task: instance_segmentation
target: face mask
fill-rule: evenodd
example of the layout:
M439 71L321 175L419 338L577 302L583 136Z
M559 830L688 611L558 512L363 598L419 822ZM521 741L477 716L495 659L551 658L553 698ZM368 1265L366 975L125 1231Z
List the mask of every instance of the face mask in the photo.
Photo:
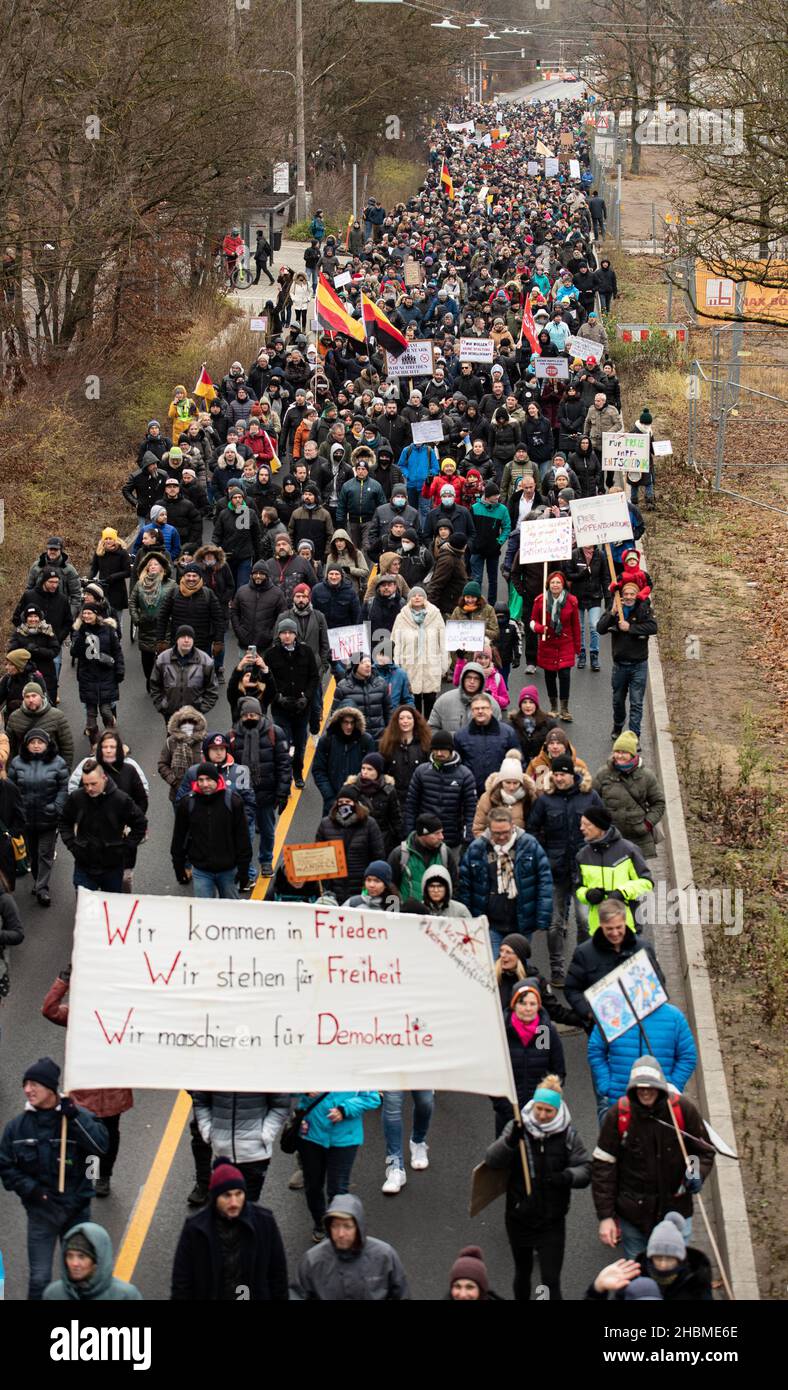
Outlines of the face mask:
M189 738L193 736L195 728L194 722L189 722L181 724L182 732Z
M395 508L399 509L403 509L406 504L406 498L399 496L392 498L392 504Z
M354 807L349 805L342 805L337 808L337 817L343 822L348 820L354 815Z
M412 552L415 548L414 543L407 541L403 541L401 547L404 553L408 553Z
M215 557L211 556L206 556L204 562L207 567L215 567L216 563Z

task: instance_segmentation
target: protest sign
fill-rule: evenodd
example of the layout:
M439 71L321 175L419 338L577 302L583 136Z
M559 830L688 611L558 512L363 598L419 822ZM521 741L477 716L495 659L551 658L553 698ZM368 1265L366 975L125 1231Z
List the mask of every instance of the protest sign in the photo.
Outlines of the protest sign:
M672 442L669 440L653 441L653 451L656 456L667 456L672 455Z
M559 171L559 160L555 157L545 157L545 173L546 177L553 177L558 175Z
M527 165L527 174L531 177L537 176L539 172L539 163L535 160L528 160Z
M250 318L250 331L257 332L266 333L268 326L268 315L259 315L261 316Z
M412 422L412 441L417 444L439 442L444 439L443 424L441 420L425 420L421 422Z
M571 356L579 358L585 362L589 356L593 356L599 362L603 354L602 346L593 340L577 336L571 336L567 339L566 348Z
M626 497L623 493L610 493L606 495L572 500L569 504L574 527L577 546L613 543L632 538L633 534Z
M446 620L446 650L451 651L482 651L485 643L485 623L461 620Z
M552 157L552 152L541 140L537 140L535 148L537 155L544 157Z
M345 271L333 277L334 288L338 289L352 282L352 277L350 271Z
M565 131L561 132L559 137L560 145L566 149L572 147L574 143L574 138L571 132Z
M649 472L649 453L650 435L638 432L628 434L624 432L602 432L602 468L607 471L621 469L629 473L641 474Z
M283 848L283 857L286 876L291 883L295 884L310 880L328 879L345 877L347 873L346 857L343 840L331 840L331 841L296 844L286 844Z
M424 276L422 263L416 260L412 257L407 257L404 264L404 280L407 288L412 288L420 286L423 282Z
M447 130L454 133L468 132L470 134L474 133L475 126L473 120L469 120L464 122L447 122Z
M359 624L338 628L328 629L328 635L332 660L347 663L354 654L359 653L370 654L370 646L366 624Z
M462 337L460 341L459 357L460 361L480 362L489 363L493 361L495 349L494 339L490 338L478 338L480 339Z
M514 1094L486 918L460 920L303 904L107 894L80 889L77 902L63 1089L118 1087L255 1091L263 1084L274 1091L434 1088L492 1095Z
M647 1017L668 1000L647 951L641 949L584 993L607 1043L611 1042Z
M434 366L434 345L432 340L422 340L414 339L399 357L395 357L386 352L387 376L417 377L432 375Z
M551 562L571 559L572 550L572 518L568 516L527 522L520 527L520 560L521 564Z
M580 165L578 160L573 158L569 160L570 179L579 180L581 176L580 169Z
M543 379L552 380L569 380L569 362L564 358L547 358L537 357L533 364L537 380Z

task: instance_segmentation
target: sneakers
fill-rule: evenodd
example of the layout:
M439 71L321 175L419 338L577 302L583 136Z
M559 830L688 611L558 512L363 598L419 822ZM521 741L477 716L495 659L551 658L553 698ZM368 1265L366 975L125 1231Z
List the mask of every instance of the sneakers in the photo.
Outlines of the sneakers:
M209 1193L208 1185L197 1181L187 1198L187 1203L191 1206L202 1206L208 1201Z
M38 890L36 894L38 902L41 907L48 908L51 906L51 899L49 891L46 887L42 889Z
M291 1190L303 1190L304 1186L304 1177L302 1169L298 1166L291 1176L288 1183L288 1188Z
M537 669L535 665L531 664L527 664L525 668L525 674L535 674Z
M407 1176L404 1170L399 1167L397 1160L392 1160L387 1163L386 1174L386 1178L381 1190L385 1194L390 1195L394 1195L398 1194L407 1181Z
M263 877L272 877L274 870L273 862L270 860L260 863L260 872Z
M600 666L598 653L591 653L590 662L591 660L591 672L600 672Z
M304 789L305 785L305 781L303 777L294 777L294 782L295 788L299 790Z
M586 665L586 656L585 652L581 652L577 658L576 665L576 669L580 670L585 669Z
M551 973L550 985L553 987L562 988L565 986L565 977L562 969L557 967L553 967Z
M111 1186L110 1177L99 1177L95 1183L95 1196L98 1198L104 1198L110 1196Z
M411 1162L411 1169L418 1171L429 1168L428 1149L426 1142L415 1143L411 1139L409 1143Z

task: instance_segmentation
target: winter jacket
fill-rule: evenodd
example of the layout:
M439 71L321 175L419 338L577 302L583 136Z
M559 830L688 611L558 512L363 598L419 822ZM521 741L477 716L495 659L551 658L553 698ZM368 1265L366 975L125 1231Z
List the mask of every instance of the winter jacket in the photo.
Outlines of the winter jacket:
M288 740L282 728L265 714L256 729L259 739L256 773L253 766L254 756L247 762L246 742L248 734L246 727L239 721L233 728L233 747L234 765L227 769L226 784L232 788L236 780L241 780L246 789L246 794L239 792L248 808L248 797L259 803L286 800L291 792L292 770L288 749ZM180 801L180 790L175 800ZM241 769L245 769L245 774L241 775Z
M22 621L24 612L27 607L34 605L42 611L44 620L50 627L60 646L66 640L74 619L71 605L65 593L59 587L52 594L43 589L43 572L35 586L25 591L13 612L12 619L14 626L18 626Z
M386 681L376 674L374 670L366 680L361 680L352 672L339 681L336 688L332 713L343 705L349 705L361 711L364 716L368 732L377 740L381 737L391 716L391 704Z
M62 1244L59 1252L60 1278L49 1284L43 1292L43 1301L142 1301L142 1295L135 1286L113 1276L113 1252L110 1237L104 1228L92 1222L83 1222L71 1228L69 1235L80 1233L88 1240L96 1254L96 1267L90 1278L75 1283L69 1273Z
M575 398L564 396L558 407L558 423L559 429L558 448L566 456L575 449L583 433L583 428L587 411L580 397Z
M380 592L376 592L373 597L364 604L362 612L363 621L369 624L373 652L376 651L379 643L387 642L396 620L404 605L404 599L399 591L395 590L394 594L389 598L384 597Z
M141 466L130 475L122 489L122 495L131 507L135 508L139 518L145 520L149 518L151 507L162 501L165 483L168 473L160 466L160 459L148 449L142 459ZM156 470L152 473L147 470L152 463L156 463Z
M238 1271L240 1285L247 1289L249 1301L287 1301L289 1296L286 1258L282 1238L272 1212L268 1208L247 1201L237 1219L240 1244ZM174 1256L171 1291L172 1301L207 1302L221 1299L223 1291L223 1252L219 1234L219 1217L213 1202L185 1222Z
M525 717L519 708L511 716L511 725L517 734L523 758L523 763L531 776L529 764L535 759L542 750L548 730L558 725L557 719L548 715L540 709L535 711L533 729L527 730L525 723Z
M8 650L19 649L29 651L31 658L29 665L39 676L43 677L45 692L52 703L56 703L58 696L58 680L55 662L60 653L61 645L48 623L44 622L32 629L27 623L22 623L12 635ZM22 686L36 677L31 674L25 674ZM21 703L21 692L18 703Z
M260 653L270 647L274 639L277 621L285 612L286 602L283 590L274 585L266 570L263 584L252 580L238 589L231 614L231 624L241 649L254 644Z
M595 496L604 491L602 476L602 471L599 453L593 447L586 452L576 448L570 453L567 464L578 480L579 488L579 495L583 497Z
M656 958L654 947L638 933L629 927L619 949L614 948L601 931L596 931L594 935L577 946L566 974L565 997L575 1012L589 1022L593 1021L593 1013L584 992L643 948L647 952L650 961L664 988L665 984L664 976Z
M624 1218L648 1236L659 1221L672 1209L687 1217L692 1215L692 1196L684 1191L684 1177L687 1166L672 1123L666 1095L660 1095L652 1108L640 1106L634 1087L629 1096L631 1107L628 1126L624 1135L620 1131L617 1106L611 1106L602 1122L592 1162L592 1193L598 1219ZM685 1135L709 1141L704 1123L695 1105L685 1095L678 1097ZM684 1137L684 1143L689 1155L697 1158L699 1175L705 1180L713 1167L714 1155L706 1146L694 1145L691 1137Z
M177 630L183 625L189 625L194 629L196 649L206 654L210 654L212 645L223 643L224 627L221 605L215 593L204 585L192 594L182 592L179 584L174 584L172 589L165 597L159 609L157 623L157 642L175 643Z
M681 1092L694 1072L697 1062L697 1049L690 1027L681 1011L670 1003L664 1003L650 1014L644 1024L648 1040L648 1053L657 1059L668 1081ZM610 1104L626 1093L632 1067L642 1054L645 1043L638 1027L632 1027L611 1042L606 1042L597 1024L590 1035L588 1042L588 1059L597 1096L609 1099Z
M471 509L475 530L475 534L471 548L474 554L486 557L497 556L509 537L511 526L508 509L500 502L491 507L486 501L478 500Z
M655 774L645 767L642 758L638 757L637 766L630 772L624 772L616 767L612 757L594 774L593 785L613 818L614 824L624 838L634 844L644 858L652 858L656 853L656 845L652 828L664 817L666 806L665 795Z
M395 661L406 671L413 694L436 693L440 691L441 682L449 663L446 647L445 624L438 607L428 602L425 620L420 625L416 622L410 607L406 605L397 616L392 631Z
M74 762L74 744L68 719L62 710L51 705L45 697L41 708L34 712L27 710L23 703L6 721L6 731L9 737L10 753L12 757L21 751L25 734L33 727L45 731L53 740L59 753L70 770Z
M312 592L312 606L325 617L328 630L361 624L362 618L362 610L357 588L351 579L344 577L338 586L332 587L326 580L316 584Z
M126 1112L134 1106L133 1090L118 1087L72 1091L73 1100L99 1119L110 1116L116 1116ZM70 1005L64 1000L69 988L69 984L58 976L45 997L41 1010L42 1015L57 1026L67 1027Z
M625 632L618 628L618 615L614 608L602 613L597 625L597 629L600 635L610 632L612 641L612 657L614 662L630 663L648 660L648 639L657 633L657 623L653 616L650 601L638 598L629 610L623 609L630 625L629 630Z
M389 1244L377 1238L367 1236L363 1207L359 1198L352 1194L336 1196L328 1207L325 1220L329 1220L333 1212L351 1215L356 1222L359 1235L358 1243L348 1252L337 1252L329 1237L307 1252L300 1262L295 1292L298 1298L311 1301L402 1301L409 1297L407 1279L396 1250Z
M213 544L222 546L229 560L235 561L259 559L262 539L262 530L260 520L255 510L247 504L239 508L229 502L217 511L212 537Z
M546 606L546 628L543 624L543 599L540 594L533 602L530 620L539 639L537 646L537 665L542 669L552 671L573 667L582 645L582 637L579 619L578 601L573 594L567 592L561 611L561 635L556 636L550 616L549 596ZM547 634L543 641L540 636L544 630Z
M284 615L294 621L298 629L297 640L305 644L313 653L317 661L319 673L321 677L329 667L331 658L326 619L323 614L316 611L310 603L305 609L299 609L294 606L287 609Z
M147 831L147 818L131 798L117 787L112 779L108 777L105 789L99 796L92 797L82 788L68 795L63 806L59 822L60 837L65 847L74 857L76 865L90 875L133 864L132 852L140 845Z
M72 658L76 659L79 694L81 702L88 706L114 705L119 698L119 686L125 676L125 662L115 620L111 618L99 618L93 626L82 625L80 618L75 625L71 643Z
M219 1092L194 1091L192 1095L195 1120L203 1141L211 1147L215 1156L224 1158L233 1164L249 1163L270 1160L276 1139L289 1113L291 1097L289 1093Z
M599 839L586 842L577 855L575 877L575 895L580 903L587 903L587 894L589 889L602 889L606 896L617 897L624 903L627 924L634 927L633 909L645 894L653 890L653 877L639 850L630 842L622 837L615 826L611 826ZM592 935L598 927L598 905L591 904L589 915L589 931Z
M347 875L344 879L332 880L332 890L339 902L344 902L351 895L361 891L367 866L375 859L381 858L383 854L383 837L377 824L365 805L357 803L354 815L344 823L338 820L333 809L321 819L315 838L317 842L341 838L345 848Z
M155 528L162 536L162 545L167 554L172 560L176 560L181 551L181 544L179 535L175 527L166 522L156 521ZM145 531L153 528L154 522L143 522L140 526L136 535L133 539L130 546L130 556L135 559L142 547L142 539Z
M523 440L527 447L529 459L538 464L547 463L552 456L554 448L552 426L542 414L533 419L527 414L522 430Z
M564 1082L566 1075L566 1067L561 1039L546 1010L541 1006L538 1017L539 1028L526 1046L513 1026L511 1010L507 1011L505 1018L505 1030L518 1102L521 1108L531 1100L535 1091L546 1074L555 1073Z
M402 520L408 528L419 529L418 512L408 504L403 508L395 507L389 502L377 508L369 527L366 543L367 553L374 559L378 559L385 548L390 533L392 522Z
M283 561L275 557L266 562L266 569L274 585L279 587L284 595L286 608L292 605L294 588L299 584L306 583L312 590L316 585L316 574L311 564L299 555L290 554Z
M85 1108L77 1107L77 1113L66 1120L66 1155L63 1193L58 1196L62 1118L59 1104L55 1108L43 1110L28 1107L7 1123L0 1140L0 1179L7 1191L16 1192L26 1210L41 1211L41 1193L46 1193L60 1215L72 1211L76 1215L95 1195L86 1160L89 1155L102 1155L108 1152L109 1140L105 1126Z
M339 705L330 716L325 731L318 741L312 766L312 776L323 798L323 815L327 815L341 788L351 777L359 772L364 754L376 749L376 741L366 730L366 722L362 713L354 706ZM348 713L352 713L355 725L353 735L348 740L341 731L341 718Z
M82 588L78 572L65 551L61 551L60 559L53 563L43 551L38 559L31 567L27 580L27 590L34 589L38 583L44 569L53 569L58 572L61 590L65 595L70 605L73 617L79 613L82 603Z
M537 839L523 831L515 830L516 842L513 847L515 870L517 931L527 937L535 930L546 930L549 926L552 909L553 883L548 860ZM486 915L491 896L496 893L496 877L495 856L488 830L472 841L460 865L459 896L474 916Z
M519 747L517 736L511 727L494 717L485 725L479 725L472 720L454 735L454 745L463 763L470 769L474 776L477 795L482 795L488 777L500 769L501 764L509 751Z
M337 524L342 527L349 523L357 523L361 520L370 522L378 508L386 505L387 498L380 485L371 475L365 481L354 477L343 484L338 496L337 511Z
M484 1163L491 1169L508 1169L509 1175L506 1194L506 1219L507 1233L515 1249L519 1239L524 1245L547 1228L563 1220L569 1209L572 1190L589 1186L591 1179L591 1159L574 1126L564 1103L566 1126L557 1131L537 1138L529 1130L525 1131L524 1139L531 1177L531 1195L526 1194L519 1146L516 1141L513 1122L509 1122L500 1136L487 1150Z
M289 653L278 641L265 652L264 659L276 683L276 694L273 708L287 715L302 713L308 709L319 680L317 660L312 650L297 639L293 650Z
M455 550L448 541L440 550L426 584L426 591L429 602L437 607L443 617L448 617L458 604L464 587L468 580L468 572L464 561L465 549Z
M168 783L170 800L174 803L182 778L189 766L202 760L202 742L207 732L207 723L203 714L193 707L186 704L170 717L167 727L167 738L158 759L158 774ZM194 732L187 736L182 727L186 724L194 724Z
M25 744L19 755L10 762L7 773L8 781L17 788L21 797L26 825L32 829L49 828L57 824L68 794L68 769L64 760L57 752L54 742L45 732L41 732L41 737L46 740L47 748L42 756L33 756Z
M664 1302L695 1301L713 1301L714 1297L712 1289L712 1267L709 1257L699 1249L687 1246L685 1259L672 1282L662 1285L661 1290ZM652 1266L647 1254L646 1243L644 1239L644 1249L635 1256L645 1277L656 1277L656 1271L652 1274Z
M415 702L408 676L404 669L392 662L382 664L376 661L375 672L386 682L392 712L396 711L402 705L414 706Z
M169 559L156 552L156 557L165 567L165 575L158 590L156 600L151 604L146 599L146 590L140 581L150 557L146 557L140 569L138 582L132 588L129 599L129 610L131 619L137 630L137 641L140 651L155 651L158 638L158 618L165 601L174 591L176 586L169 577L170 571Z
M100 583L108 603L116 612L121 612L128 607L128 582L131 571L131 563L129 553L123 542L119 542L114 550L105 550L103 541L100 541L89 571L90 577Z
M363 803L367 807L377 823L382 835L384 844L384 857L387 857L400 842L402 837L402 814L393 779L387 775L373 788L366 788L360 783L358 774L352 774L348 779L349 783L356 786Z
M431 814L439 817L443 826L446 844L454 848L471 839L473 818L476 809L477 797L473 772L462 764L458 753L454 752L449 760L437 765L432 758L415 769L407 795L405 811L405 833L410 836L420 815Z
M471 547L475 536L475 525L471 512L468 508L454 504L448 507L443 503L430 510L422 528L424 539L427 544L431 544L441 523L448 522L453 532L463 536L467 547Z
M187 859L194 867L215 873L236 869L239 883L247 883L252 853L252 847L243 803L238 795L225 788L224 780L220 778L217 791L207 794L195 791L177 803L170 851L176 876L182 876Z
M601 547L594 547L590 563L586 558L584 551L578 548L574 549L570 560L565 569L566 576L571 586L571 590L578 603L579 610L583 612L591 607L603 607L606 572L606 561Z
M523 774L521 779L522 798L512 803L503 800L503 775L499 770L490 774L486 780L484 790L479 799L473 823L473 835L478 836L488 827L490 812L504 805L511 811L514 825L525 831L527 818L536 796L536 787L532 779Z
M434 705L429 717L428 722L432 729L442 729L454 734L466 727L470 723L471 717L470 704L473 697L469 696L462 680L467 676L468 671L475 671L483 675L483 669L478 663L468 662L464 667L459 686L439 696ZM493 715L496 720L501 716L500 707L494 697L488 696L493 702Z
M398 460L398 466L404 475L408 489L412 491L421 490L427 480L439 473L439 464L438 453L434 445L410 443L404 448Z
M607 404L600 410L592 403L587 412L582 433L588 435L594 448L601 457L602 449L602 435L606 432L621 432L623 428L623 421L620 413L613 405Z
M363 1116L365 1111L378 1109L381 1104L381 1093L371 1091L338 1091L328 1092L303 1121L299 1138L325 1148L344 1147L364 1144ZM329 1111L337 1107L343 1111L345 1118L335 1123L328 1119ZM310 1096L302 1094L294 1098L296 1109L305 1108L310 1102Z
M554 880L562 883L573 882L577 853L585 843L580 828L580 819L591 806L598 809L603 805L596 792L591 789L591 779L588 773L575 772L573 786L565 791L557 789L552 773L546 777L544 790L537 798L530 812L526 829L540 841L547 854Z
M308 539L314 544L314 556L320 563L324 560L327 547L333 533L333 523L330 513L321 505L311 509L300 504L291 514L288 530L293 547L297 550L301 540Z
M195 645L186 657L180 657L175 646L167 649L157 657L151 676L150 689L154 706L166 719L187 704L205 712L213 708L218 698L218 685L213 660Z

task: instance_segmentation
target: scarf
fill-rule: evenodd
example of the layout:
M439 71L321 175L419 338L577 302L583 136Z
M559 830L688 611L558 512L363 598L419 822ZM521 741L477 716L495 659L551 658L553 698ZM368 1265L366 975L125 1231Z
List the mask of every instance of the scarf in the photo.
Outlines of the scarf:
M179 582L179 590L182 596L187 598L197 594L203 589L203 582L202 578L198 578L196 583L187 586L185 582L185 578L181 578Z
M492 844L492 848L495 856L497 877L497 893L511 900L517 897L517 888L515 880L513 857L511 853L517 838L513 830L511 837L504 846Z
M543 1124L536 1121L532 1115L534 1103L531 1099L522 1110L522 1118L524 1126L529 1134L536 1138L541 1138L561 1132L567 1128L570 1122L570 1116L564 1100L553 1119Z
M427 608L418 609L410 608L411 615L414 622L418 627L422 626L426 620L427 612Z
M551 625L555 636L560 637L562 633L561 612L567 596L565 588L562 590L559 596L554 596L548 589L547 594L547 608Z
M616 770L625 775L629 774L635 770L638 766L640 759L638 754L634 754L630 758L628 762L624 764L618 763L614 764Z
M251 782L253 789L259 787L263 780L263 769L261 765L260 743L262 726L259 722L255 727L240 721L239 742L236 746L235 756L237 761L249 769Z
M534 1038L540 1023L539 1014L529 1023L519 1019L512 1010L511 1017L511 1023L514 1030L518 1035L524 1046L528 1046Z
M151 575L147 569L139 583L139 596L143 604L147 609L152 610L158 606L160 600L163 575Z
M509 793L501 789L501 800L503 805L512 806L525 798L525 788L520 786L515 793Z

